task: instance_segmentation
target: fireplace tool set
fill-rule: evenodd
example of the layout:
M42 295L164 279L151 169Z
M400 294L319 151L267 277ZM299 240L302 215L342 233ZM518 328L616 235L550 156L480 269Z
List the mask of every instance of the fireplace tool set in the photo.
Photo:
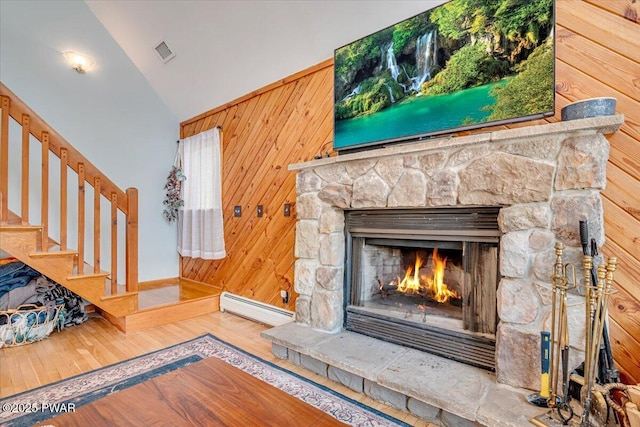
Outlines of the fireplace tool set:
M567 425L586 427L606 426L609 421L619 422L618 413L609 419L609 406L616 407L609 395L610 390L614 389L619 380L613 362L607 328L608 304L609 296L613 293L612 286L614 273L617 265L617 258L608 258L606 264L595 266L594 257L598 255L594 238L589 247L586 221L580 221L580 231L583 254L585 309L585 359L581 374L579 368L569 372L569 331L567 315L567 293L577 287L575 265L563 262L564 244L557 242L555 248L556 257L551 278L552 290L552 304L551 333L544 331L541 334L542 341L541 350L542 371L541 392L529 395L528 400L535 405L551 408L549 412L531 420L534 425L551 427ZM581 415L573 412L580 406L571 404L571 396L578 397L582 406ZM557 394L562 370L561 394Z

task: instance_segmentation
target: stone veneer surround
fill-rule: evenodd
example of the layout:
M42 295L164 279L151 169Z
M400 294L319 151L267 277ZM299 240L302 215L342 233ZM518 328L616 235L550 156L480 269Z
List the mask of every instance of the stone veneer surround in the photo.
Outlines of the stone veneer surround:
M473 206L500 206L499 223L501 232L498 301L499 326L497 331L496 376L498 382L517 387L539 389L539 332L550 328L551 270L555 259L554 246L557 239L566 244L565 260L580 266L582 253L579 240L578 221L588 219L590 236L595 237L599 247L605 242L602 202L599 192L605 185L609 143L603 135L617 131L623 122L623 116L617 115L511 129L454 138L443 138L349 154L292 165L288 168L297 172L297 215L295 257L296 322L322 331L339 332L343 325L343 301L345 244L344 229L344 209ZM570 344L573 349L571 367L583 360L584 326L584 299L574 293L569 299Z

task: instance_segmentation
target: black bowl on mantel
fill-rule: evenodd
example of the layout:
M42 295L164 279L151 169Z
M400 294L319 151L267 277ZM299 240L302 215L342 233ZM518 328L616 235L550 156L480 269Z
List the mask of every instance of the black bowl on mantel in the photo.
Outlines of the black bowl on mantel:
M574 102L567 105L561 109L561 120L565 121L595 117L615 115L616 103L616 98L610 97L598 97Z

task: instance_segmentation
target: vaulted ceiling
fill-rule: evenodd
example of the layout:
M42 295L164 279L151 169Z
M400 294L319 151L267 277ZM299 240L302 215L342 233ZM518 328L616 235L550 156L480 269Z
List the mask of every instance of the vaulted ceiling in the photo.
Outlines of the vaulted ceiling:
M142 0L118 1L84 0L90 9L124 51L179 120L185 120L235 99L252 91L332 57L334 49L444 2L444 0L195 0L176 1ZM176 55L170 61L163 63L154 48L163 40Z

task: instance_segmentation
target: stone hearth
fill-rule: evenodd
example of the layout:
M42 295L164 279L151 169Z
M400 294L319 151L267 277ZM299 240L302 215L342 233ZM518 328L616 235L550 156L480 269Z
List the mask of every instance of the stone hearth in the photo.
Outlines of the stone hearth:
M540 330L550 330L551 268L555 259L554 244L558 240L566 244L565 260L580 266L582 252L579 241L578 222L588 219L590 236L595 237L599 247L604 243L604 222L600 191L605 185L609 144L604 135L617 131L623 122L623 116L618 115L539 125L452 138L442 138L349 154L292 165L288 169L297 172L297 216L295 254L296 324L328 333L337 333L342 330L345 245L344 228L344 209L369 209L468 206L498 206L501 236L499 257L501 278L498 289L498 323L495 378L498 383L525 389L539 389L539 354ZM569 316L573 367L583 359L584 325L584 299L574 293L569 299ZM576 276L582 277L580 267ZM474 419L465 413L463 418ZM276 328L272 337L279 335Z

